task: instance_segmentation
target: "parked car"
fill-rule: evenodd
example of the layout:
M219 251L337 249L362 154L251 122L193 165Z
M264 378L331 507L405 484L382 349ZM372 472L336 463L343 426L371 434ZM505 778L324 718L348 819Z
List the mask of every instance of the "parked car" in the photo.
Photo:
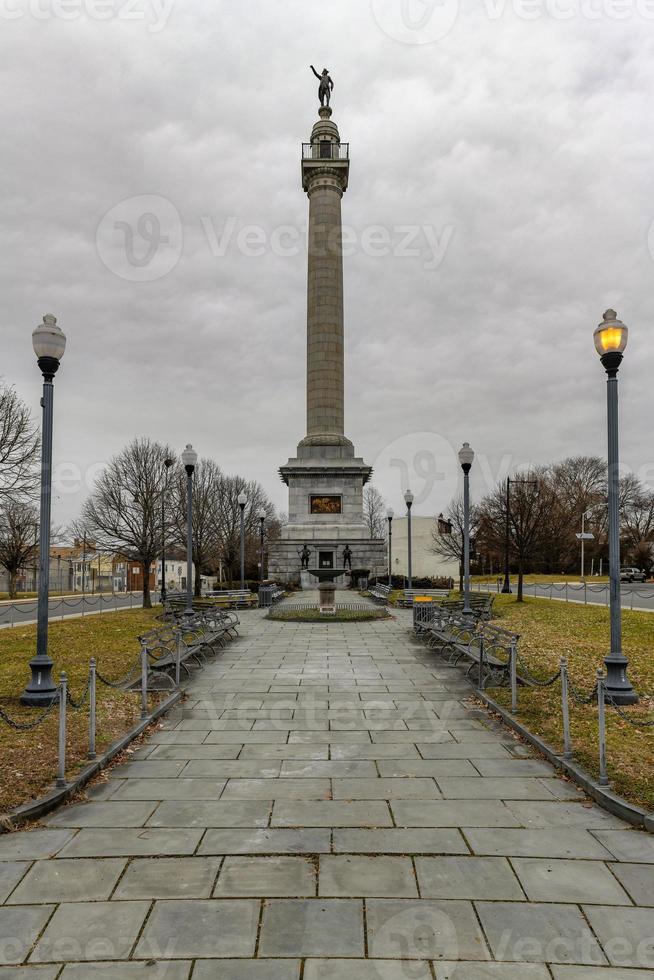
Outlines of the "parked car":
M647 574L638 568L630 567L626 567L620 569L620 580L626 582L645 582L647 579Z

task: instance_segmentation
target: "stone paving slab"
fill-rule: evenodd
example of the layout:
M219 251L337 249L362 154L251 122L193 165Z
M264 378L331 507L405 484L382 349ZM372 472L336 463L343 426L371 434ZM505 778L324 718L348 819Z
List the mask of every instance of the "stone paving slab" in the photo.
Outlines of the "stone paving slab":
M188 682L188 700L169 715L125 763L88 791L88 801L62 808L43 829L0 836L0 960L17 964L0 968L0 980L330 980L640 980L654 975L649 961L654 905L654 838L629 828L588 801L529 748L468 702L470 689L457 673L411 639L408 613L381 624L327 624L316 627L268 622L255 610L243 615L241 636Z
M264 909L260 943L260 955L274 957L364 957L364 947L363 904L359 901L335 899L320 899L312 901L292 900L271 900Z
M476 908L495 959L503 961L546 962L555 963L579 963L593 965L606 964L606 959L596 939L578 908L574 905L525 903L478 902Z
M32 905L17 907L0 907L0 965L20 964L25 960L32 946L56 907L52 905Z
M2 862L0 865L0 904L6 901L16 886L24 876L30 866L29 862Z
M207 830L198 850L200 854L309 854L329 853L331 846L329 829L301 829L225 829Z
M12 905L71 902L90 902L108 900L126 865L126 861L122 859L110 859L99 861L95 859L85 860L62 859L55 861L39 861L33 864L18 886L7 900L7 904Z
M208 900L182 901L156 901L135 952L136 958L202 958L225 957L252 957L255 951L260 908L259 902L251 900L219 901ZM123 903L112 903L119 908Z
M417 857L415 863L421 896L427 898L445 899L494 900L525 900L525 895L508 861L504 858L466 857Z
M149 964L143 963L112 963L108 962L102 963L74 964L67 965L61 974L62 980L188 980L192 965L190 961L169 962L153 961Z
M428 964L415 961L410 963L379 959L369 960L307 960L305 965L304 980L432 980L432 974Z
M133 860L130 864L112 896L113 900L134 899L210 898L221 864L220 858L187 857L189 858L150 858Z
M118 960L128 958L149 909L149 902L123 902L68 903L59 905L31 955L30 962L65 962L72 959L83 961L91 960Z
M514 858L512 864L529 900L535 902L578 903L588 901L601 905L630 905L629 897L605 864L597 861L567 860L549 860L533 858Z
M214 897L248 897L252 896L297 897L312 897L316 896L317 882L316 866L305 857L227 857L223 864L214 891Z

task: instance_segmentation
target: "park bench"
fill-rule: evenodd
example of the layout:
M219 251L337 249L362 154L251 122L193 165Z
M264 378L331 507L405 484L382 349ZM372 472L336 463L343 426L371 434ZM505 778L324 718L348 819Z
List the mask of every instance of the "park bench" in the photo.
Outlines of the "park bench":
M209 656L215 653L217 645L224 646L227 640L237 635L238 618L235 613L226 613L220 610L210 610L180 620L175 624L167 623L160 627L146 632L139 637L142 646L147 652L150 671L154 674L167 677L170 683L178 668L190 676L190 662L194 662L199 668L205 665Z
M369 595L376 603L387 603L390 599L391 589L389 585L378 584L373 586L369 589Z
M420 599L424 597L425 599L438 600L446 599L450 594L448 589L405 589L397 601L397 606L408 607L412 607L416 599Z
M518 634L488 623L443 610L440 615L433 617L430 623L420 623L417 633L425 639L429 647L433 649L438 647L448 658L448 663L456 667L462 659L469 661L468 675L477 670L482 690L492 680L500 685L510 682L510 674L512 650L516 649L520 638Z
M249 590L215 590L207 593L206 597L219 605L229 608L250 608L258 604L258 598L256 594Z

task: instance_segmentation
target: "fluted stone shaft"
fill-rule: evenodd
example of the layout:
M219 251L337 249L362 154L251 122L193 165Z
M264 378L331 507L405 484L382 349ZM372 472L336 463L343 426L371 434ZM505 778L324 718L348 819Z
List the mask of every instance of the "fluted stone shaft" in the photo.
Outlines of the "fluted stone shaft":
M312 179L308 192L310 200L309 229L307 334L307 435L314 436L323 434L344 435L344 345L343 268L341 238L341 189L337 178L326 175L317 176Z
M307 329L307 435L300 447L339 446L351 450L351 444L344 434L344 328L341 199L348 183L349 159L341 157L341 145L337 127L330 119L331 112L325 108L320 110L321 120L314 125L309 152L303 159L303 186L309 198Z

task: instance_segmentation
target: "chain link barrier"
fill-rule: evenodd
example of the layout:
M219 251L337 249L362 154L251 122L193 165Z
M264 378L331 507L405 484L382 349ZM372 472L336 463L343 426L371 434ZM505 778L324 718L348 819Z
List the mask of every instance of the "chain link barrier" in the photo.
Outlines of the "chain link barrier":
M520 676L535 686L542 688L547 688L553 686L556 682L560 680L560 669L549 678L545 680L540 679L535 676L520 655L516 653L516 663L521 669Z
M58 708L60 687L58 686L53 695L53 700L43 712L35 719L30 722L18 722L13 719L0 707L0 719L11 728L18 731L29 731L34 729L44 722L57 706Z
M96 676L99 682L110 688L117 689L122 689L125 685L130 684L140 675L141 669L141 653L135 661L133 666L129 669L127 674L118 681L112 681L106 678L97 670Z
M72 708L72 709L77 711L82 709L90 693L91 681L90 674L82 694L78 700L74 700L69 687L67 690L67 702Z
M615 701L605 686L605 698L607 705L614 709L620 718L627 722L635 728L654 728L654 719L650 720L638 720L632 717L618 704Z

